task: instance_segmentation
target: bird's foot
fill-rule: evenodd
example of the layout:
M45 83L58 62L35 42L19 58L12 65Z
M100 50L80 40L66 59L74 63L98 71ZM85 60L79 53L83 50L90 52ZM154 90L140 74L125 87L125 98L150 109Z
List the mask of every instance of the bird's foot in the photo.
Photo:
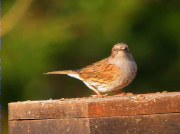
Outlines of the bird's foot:
M117 94L113 96L131 96L135 94L131 93L128 93L120 92Z
M102 94L104 95L98 94L96 95L91 95L91 97L98 98L104 98L105 97L109 95L107 94Z

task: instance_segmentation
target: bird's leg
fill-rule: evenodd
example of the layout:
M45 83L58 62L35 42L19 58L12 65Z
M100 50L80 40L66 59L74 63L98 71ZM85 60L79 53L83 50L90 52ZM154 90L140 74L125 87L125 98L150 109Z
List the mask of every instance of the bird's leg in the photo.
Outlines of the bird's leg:
M93 88L91 89L96 93L98 98L103 98L103 97L99 92L97 89Z

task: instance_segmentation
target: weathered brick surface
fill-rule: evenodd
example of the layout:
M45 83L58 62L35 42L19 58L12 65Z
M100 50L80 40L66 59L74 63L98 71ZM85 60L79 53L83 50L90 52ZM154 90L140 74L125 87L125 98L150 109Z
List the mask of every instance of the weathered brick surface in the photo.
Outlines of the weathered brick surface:
M9 103L9 124L10 134L25 134L23 133L32 134L48 134L71 133L80 133L81 131L85 134L106 134L131 133L148 133L146 134L155 133L171 133L175 134L180 131L180 92L174 92L170 93L163 93L141 94L137 95L117 96L110 96L103 98L95 98L91 97L87 98L79 98L65 99L55 100L35 101L31 101L17 102Z

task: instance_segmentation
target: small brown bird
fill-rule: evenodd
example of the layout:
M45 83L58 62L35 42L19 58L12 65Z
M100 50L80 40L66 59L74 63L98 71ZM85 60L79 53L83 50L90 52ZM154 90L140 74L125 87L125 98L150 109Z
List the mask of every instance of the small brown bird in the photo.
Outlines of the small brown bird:
M137 72L137 67L136 63L129 50L127 45L123 43L119 43L115 45L114 45L112 49L112 51L110 57L104 59L98 62L92 64L84 68L78 70L74 70L56 71L45 73L46 74L66 74L70 76L78 79L82 81L91 89L97 94L97 96L101 98L102 96L99 92L104 92L117 91L125 87L131 83L135 77Z

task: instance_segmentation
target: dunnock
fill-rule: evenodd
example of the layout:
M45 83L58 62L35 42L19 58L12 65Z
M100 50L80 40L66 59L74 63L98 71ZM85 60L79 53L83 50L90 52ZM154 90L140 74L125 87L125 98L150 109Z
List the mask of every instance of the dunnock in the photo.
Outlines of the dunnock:
M112 49L111 54L109 57L97 62L78 70L74 70L56 71L45 73L48 74L66 74L70 76L78 79L82 81L91 89L96 93L98 97L102 97L101 93L99 92L104 92L117 91L125 87L131 83L135 77L137 72L137 66L135 61L126 44L122 43L117 43L119 44L114 45Z

